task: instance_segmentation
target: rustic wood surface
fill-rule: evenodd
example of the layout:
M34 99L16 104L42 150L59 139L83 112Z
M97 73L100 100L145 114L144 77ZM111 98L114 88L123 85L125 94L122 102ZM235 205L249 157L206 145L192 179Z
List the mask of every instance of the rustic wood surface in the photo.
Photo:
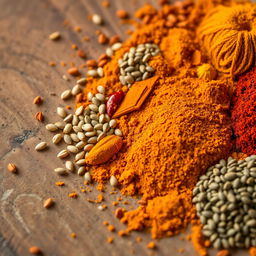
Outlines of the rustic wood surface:
M116 34L126 37L124 31L130 27L121 24L114 14L117 9L124 8L130 13L144 4L146 0L111 0L110 8L103 8L100 0L44 0L40 1L22 0L0 0L0 143L0 256L24 256L29 255L28 248L35 245L40 247L46 255L54 256L115 255L181 255L177 250L184 248L184 255L197 255L189 242L179 237L163 239L157 242L159 248L155 251L151 251L145 247L151 239L148 233L134 233L126 238L121 238L116 234L108 231L102 223L106 219L119 230L126 228L112 215L115 207L110 204L119 196L105 193L106 202L110 207L104 211L99 211L96 205L87 202L86 198L95 199L99 193L94 187L91 193L80 193L77 199L68 198L68 193L74 191L79 192L79 188L83 183L83 179L74 174L66 178L59 178L53 171L54 167L61 166L61 161L56 159L57 146L51 146L47 151L39 153L34 151L35 144L42 140L51 141L51 134L44 129L44 125L34 119L34 114L38 111L42 111L46 117L44 124L56 120L56 107L64 103L58 97L63 90L74 86L74 80L67 82L61 78L67 69L59 65L60 61L80 63L84 62L77 58L71 48L72 42L87 52L88 58L97 58L106 48L98 44L95 30L100 28L88 21L87 16L94 13L98 13L104 18L105 24L100 29L110 36ZM55 30L60 31L63 37L59 42L53 42L48 39L48 35ZM42 208L43 201L49 197L53 197L57 204L51 209ZM6 169L6 165L10 162L16 163L19 171L17 175L11 174ZM45 100L41 106L32 105L32 100L38 94ZM58 180L65 181L66 185L62 187L58 187L53 184ZM114 244L108 244L105 240L110 236L114 237ZM47 64L50 60L58 63L57 67L51 67ZM73 30L74 26L82 27L82 32L78 33ZM136 206L136 199L127 198L131 205ZM63 20L69 20L70 27L63 27ZM82 42L83 35L91 38L90 42ZM140 244L134 239L138 236L142 236L143 240ZM69 236L73 231L77 234L76 240ZM155 0L147 1L155 5Z

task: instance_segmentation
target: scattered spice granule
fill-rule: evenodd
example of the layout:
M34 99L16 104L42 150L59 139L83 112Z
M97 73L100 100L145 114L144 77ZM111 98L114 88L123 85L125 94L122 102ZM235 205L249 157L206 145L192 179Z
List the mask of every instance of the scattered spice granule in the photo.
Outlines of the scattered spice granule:
M69 110L73 109L72 108L70 105L66 105L65 108Z
M97 197L96 203L101 203L104 199L104 198L103 194L99 194Z
M68 26L70 22L66 19L63 21L63 26Z
M54 205L54 201L53 198L49 198L45 200L43 204L43 207L47 209L53 206Z
M36 96L33 100L33 104L34 104L38 105L42 103L42 98L40 96Z
M218 256L229 256L230 255L230 251L228 250L222 250L218 251L219 252L215 255Z
M109 225L109 222L108 221L103 221L103 225L107 225L105 226Z
M101 44L106 44L108 41L108 37L107 39L106 35L101 33L102 34L99 34L98 38L98 42Z
M129 202L127 201L123 201L124 206L125 205L129 205Z
M117 200L118 201L122 201L124 199L122 197L118 197Z
M61 60L60 65L64 67L66 66L66 63L63 61L62 62Z
M32 246L34 247L30 247L29 250L30 253L36 255L43 253L42 252L40 248L36 246Z
M152 241L147 244L147 248L152 249L156 249L157 246L156 246L155 242Z
M56 62L52 61L51 61L47 63L49 64L48 65L52 67L55 67L56 66Z
M107 229L111 232L114 232L115 231L115 227L112 225L108 225Z
M77 53L77 55L81 58L85 59L86 57L86 55L84 51L82 50L78 50Z
M117 191L110 191L109 193L110 195L117 194Z
M108 237L107 239L107 243L108 243L112 244L114 240L114 238L112 237Z
M124 216L125 210L124 208L117 208L115 211L115 217L119 219L120 219Z
M129 17L127 16L129 16L127 11L123 10L117 10L116 12L116 16L121 19L125 19Z
M73 67L71 69L70 67L67 71L67 73L73 76L77 76L81 74L80 73L78 69L79 68Z
M138 236L137 238L136 236L136 241L138 242L142 242L142 237Z
M184 248L179 248L178 251L178 253L184 253L185 249L184 251Z
M256 256L256 248L254 247L253 247L249 249L249 255L252 256Z
M97 190L103 192L105 188L103 184L98 184L96 188Z
M17 172L17 166L13 163L9 163L7 166L7 170L10 172L15 173Z
M69 193L68 196L71 198L77 198L78 196L79 195L75 192L71 192L73 193Z
M44 118L44 117L42 113L43 112L37 112L35 115L35 119L41 122L43 122Z
M158 4L162 6L169 3L169 0L158 0Z
M64 186L66 184L64 182L60 181L54 183L56 184L54 185L59 186Z
M76 44L72 44L71 47L71 48L75 50L79 48L78 47Z
M110 2L107 0L103 0L101 4L102 4L103 7L108 8L110 6Z
M82 30L80 26L75 26L74 29L76 32L81 32Z
M116 206L120 203L116 201L112 202L113 207L114 206Z
M204 245L207 249L208 248L212 245L211 244L210 240L205 240Z
M126 230L120 230L118 233L119 236L124 237L122 236L126 236L130 233Z
M112 45L118 42L120 42L120 37L117 35L115 35L111 37L109 41L109 44Z
M87 192L85 191L87 190L82 188L80 191L83 193Z
M72 232L70 235L70 237L75 239L77 237L76 233Z

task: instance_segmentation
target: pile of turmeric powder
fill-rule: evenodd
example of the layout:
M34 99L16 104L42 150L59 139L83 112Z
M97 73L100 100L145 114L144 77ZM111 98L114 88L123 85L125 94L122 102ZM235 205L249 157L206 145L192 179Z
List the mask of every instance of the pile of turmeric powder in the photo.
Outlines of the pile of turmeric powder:
M144 43L153 43L158 45L162 54L152 58L149 63L155 70L155 75L159 77L154 88L141 109L118 118L118 124L123 133L123 146L120 152L108 162L102 165L92 167L92 176L95 181L102 183L109 179L112 174L118 179L123 195L134 195L138 194L142 196L141 205L136 210L126 212L121 221L127 224L127 231L149 228L153 238L158 238L175 235L184 230L190 222L196 219L194 207L191 202L192 190L201 174L205 172L207 168L223 158L227 157L231 150L231 121L228 112L234 84L233 80L218 74L218 80L205 80L197 77L197 69L198 65L211 62L207 53L201 48L197 32L202 20L209 11L216 6L223 4L230 6L239 1L211 0L202 0L196 1L186 0L173 5L166 4L159 11L150 5L146 5L138 11L135 16L143 21L135 24L135 30L129 38L104 67L104 77L99 79L89 78L84 93L82 104L86 104L86 96L89 91L96 91L97 85L105 85L108 95L119 90L127 91L119 81L119 73L118 60L132 47Z

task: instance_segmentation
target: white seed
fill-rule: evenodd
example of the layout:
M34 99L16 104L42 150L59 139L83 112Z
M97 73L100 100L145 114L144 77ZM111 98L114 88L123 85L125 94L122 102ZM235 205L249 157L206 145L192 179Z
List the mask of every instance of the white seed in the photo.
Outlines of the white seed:
M57 107L57 113L61 118L65 118L67 114L66 110L65 109L61 107Z
M91 132L86 132L85 135L87 137L92 137L96 135L96 131L89 131Z
M88 101L91 101L93 97L93 94L90 92L88 92L87 97Z
M69 152L65 149L63 150L61 150L57 155L57 157L62 159L63 158L67 157L69 154Z
M97 137L96 136L94 137L90 137L87 142L90 144L96 144L97 142Z
M107 48L106 51L106 55L110 57L112 57L114 53L112 49L113 48Z
M78 95L76 94L80 93L81 90L78 84L73 87L71 92L73 96Z
M92 22L97 25L101 25L103 22L103 21L100 15L96 14L93 14L92 17Z
M75 142L79 142L80 141L77 135L78 134L72 133L70 135L71 139Z
M84 119L83 115L80 115L78 116L79 122Z
M82 165L86 165L85 159L81 159L77 161L76 160L76 164L80 166Z
M44 127L49 131L53 132L59 129L58 128L55 124L48 124Z
M82 121L81 119L77 126L81 128L82 129L83 124L84 126L84 119L81 115L82 119Z
M103 126L103 125L98 123L98 125L97 123L94 127L95 130L102 130Z
M64 100L68 99L71 95L71 90L68 89L68 90L63 91L61 95L61 99Z
M83 141L81 141L77 143L76 146L78 149L81 149L87 144Z
M86 152L88 152L95 146L93 144L87 144L84 148L85 153Z
M66 124L63 130L64 131L62 132L67 134L71 132L72 130L72 124L68 123L69 124Z
M86 139L86 137L84 133L85 132L79 132L78 131L77 136L79 139L80 140L82 141Z
M109 122L110 120L110 116L109 118L108 114L105 114L105 122Z
M115 51L121 48L122 46L123 45L119 42L112 45L112 50Z
M100 84L97 88L97 90L99 93L104 95L105 93L105 88L101 85Z
M75 161L77 161L84 158L85 154L85 152L83 151L78 153L75 155Z
M61 36L60 32L56 31L57 32L54 32L49 35L49 39L52 40L58 40Z
M86 78L82 78L78 80L77 83L77 84L82 85L86 84Z
M84 110L84 106L81 106L77 108L75 112L75 116L76 115L78 116L82 114Z
M103 124L103 132L107 132L110 128L108 123L104 123L106 124Z
M105 101L105 97L104 94L98 93L94 96L100 101L103 102Z
M105 104L101 104L99 107L99 109L98 109L100 114L104 114L106 110L106 105Z
M92 131L93 130L93 126L91 124L87 123L83 125L82 128L84 131Z
M119 129L115 129L114 133L116 134L114 135L121 136L122 136L122 131Z
M44 150L47 146L47 143L45 142L41 142L39 143L35 146L35 150L38 151Z
M79 123L79 119L78 116L74 115L73 116L72 125L75 126Z
M104 75L104 72L102 67L98 67L97 70L98 75L101 77L105 76Z
M90 110L91 110L97 113L98 111L98 107L94 104L90 104L89 106Z
M79 166L77 173L79 176L83 176L85 174L86 170L87 169L83 166L81 166L80 168Z
M78 126L73 126L74 133L75 131L77 133L82 131L82 128Z
M75 168L75 167L72 161L66 161L65 166L68 171L73 172L74 172Z
M111 128L115 128L117 124L116 120L114 119L113 119L109 121L109 125Z
M98 106L102 103L95 97L92 98L92 103Z
M92 126L94 126L98 124L98 121L94 120L91 121Z
M105 121L105 115L103 114L102 113L99 117L99 123L103 124Z
M91 114L90 117L90 119L97 121L99 120L99 116L98 118L97 114Z
M72 121L73 117L73 115L71 114L67 115L63 120L64 121L67 123L70 123Z
M112 135L114 133L114 129L112 127L107 133L107 135Z
M118 184L118 182L115 176L111 176L110 179L110 185L113 186L117 186Z
M88 69L87 76L96 77L98 76L98 74L97 70L93 69L89 70Z
M73 145L69 145L68 144L67 149L70 153L74 153L74 154L78 153L79 149L75 146Z
M67 170L64 168L55 168L54 170L57 174L62 175L66 175L67 174Z
M59 129L63 129L65 127L65 123L60 121L58 122L55 123L55 124Z
M62 76L62 77L65 81L69 81L69 78L65 75Z
M83 114L85 115L83 116L90 115L90 111L91 112L89 108L87 108L89 107L85 108Z
M103 132L101 132L98 136L97 141L99 141L105 137L107 135Z
M62 139L62 134L57 134L53 136L52 141L54 144L58 144Z
M84 118L85 123L90 124L91 122L91 120L89 116L87 114Z
M85 181L90 182L91 182L91 176L89 172L86 172L84 176Z
M72 144L72 140L70 136L66 134L64 134L64 142L67 144Z
M98 137L102 132L102 130L96 130L97 134Z

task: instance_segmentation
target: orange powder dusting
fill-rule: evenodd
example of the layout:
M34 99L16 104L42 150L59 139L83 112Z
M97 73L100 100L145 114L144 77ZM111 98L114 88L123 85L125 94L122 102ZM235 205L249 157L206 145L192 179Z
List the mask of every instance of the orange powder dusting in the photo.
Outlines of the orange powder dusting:
M252 256L256 256L256 248L250 248L249 251L249 255Z
M198 225L193 225L192 228L192 232L191 239L193 243L195 249L199 254L201 256L207 256L207 251L204 246L204 240L203 236L201 232L201 227L198 223Z
M227 113L229 106L233 82L224 78L214 81L203 81L197 77L195 67L190 63L194 51L198 50L195 27L202 15L203 9L197 19L194 11L190 15L191 24L182 28L169 29L165 26L166 18L177 7L164 6L162 10L158 12L151 5L147 5L136 13L136 16L143 19L147 16L147 25L139 25L122 47L104 67L104 77L99 79L88 78L84 96L90 91L95 93L98 85L105 85L108 95L123 88L119 80L119 70L117 62L130 47L143 43L152 42L158 44L163 54L151 59L149 65L155 69L155 75L160 77L150 95L140 110L133 112L118 119L118 124L124 135L123 147L116 157L105 164L92 168L92 176L95 181L102 183L106 181L113 175L118 179L118 183L122 186L122 194L131 195L141 194L144 203L135 210L126 212L122 219L127 225L127 230L122 231L126 234L132 230L150 229L153 238L158 238L175 235L184 230L191 221L195 219L195 209L191 202L192 191L200 175L204 173L207 168L228 155L231 148L231 132L230 119ZM192 239L201 255L206 255L206 251L200 244L200 229L195 226ZM89 103L84 101L77 104L77 106Z

